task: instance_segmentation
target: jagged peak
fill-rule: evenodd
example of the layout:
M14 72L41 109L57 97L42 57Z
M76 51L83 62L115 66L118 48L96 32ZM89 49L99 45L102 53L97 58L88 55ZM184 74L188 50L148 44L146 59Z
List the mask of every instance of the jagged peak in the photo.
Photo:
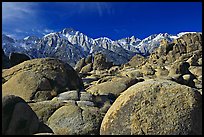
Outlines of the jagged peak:
M78 32L71 27L67 28L64 28L62 31L63 34L66 34L72 32Z
M2 34L2 40L7 40L13 43L15 42L15 39L8 35L4 34Z
M24 40L36 40L40 39L36 36L28 36L24 38L22 39Z

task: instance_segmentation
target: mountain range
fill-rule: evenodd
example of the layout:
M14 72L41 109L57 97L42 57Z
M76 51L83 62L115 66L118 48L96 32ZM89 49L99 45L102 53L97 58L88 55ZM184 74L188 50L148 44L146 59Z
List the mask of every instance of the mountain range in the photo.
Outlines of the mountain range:
M102 37L95 39L91 38L84 34L71 28L66 28L61 31L52 33L45 35L41 38L34 36L29 36L22 39L15 39L8 36L2 33L2 47L6 55L9 56L10 53L14 52L23 53L27 55L31 58L37 58L52 57L57 58L63 61L68 63L73 67L80 59L89 55L93 55L99 52L103 53L106 57L108 62L113 62L114 65L120 65L125 63L129 61L134 55L139 54L144 56L148 56L153 52L155 48L159 47L161 39L164 39L171 43L173 40L178 38L187 33L197 33L195 32L182 32L176 35L172 35L167 33L162 33L150 35L149 37L142 39L142 40L134 36L129 37L117 40L114 41L106 37Z

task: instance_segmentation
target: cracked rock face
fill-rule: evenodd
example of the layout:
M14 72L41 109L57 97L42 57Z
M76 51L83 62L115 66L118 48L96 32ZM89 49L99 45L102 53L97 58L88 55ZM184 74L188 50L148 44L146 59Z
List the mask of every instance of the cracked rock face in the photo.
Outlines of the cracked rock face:
M124 91L115 101L106 114L102 122L100 130L100 134L103 135L150 135L148 134L155 135L202 135L202 97L198 91L198 90L182 85L176 83L172 81L166 80L161 80L157 79L155 80L149 80L142 82L138 83Z
M102 119L98 108L91 105L88 103L93 103L89 101L82 101L84 102L79 101L75 102L75 101L71 103L68 103L65 105L56 110L49 118L47 124L48 122L48 125L53 131L56 135L94 135L99 134L100 124ZM83 106L82 104L83 102Z
M11 68L4 71L3 70L2 76L4 80L5 80L3 85L2 86L2 91L3 96L13 94L21 97L27 101L28 100L36 100L40 101L52 99L53 97L62 92L69 90L80 90L84 88L82 80L79 77L73 68L67 64L62 63L61 61L57 59L47 58L43 58L39 59L35 59L27 61L24 62Z

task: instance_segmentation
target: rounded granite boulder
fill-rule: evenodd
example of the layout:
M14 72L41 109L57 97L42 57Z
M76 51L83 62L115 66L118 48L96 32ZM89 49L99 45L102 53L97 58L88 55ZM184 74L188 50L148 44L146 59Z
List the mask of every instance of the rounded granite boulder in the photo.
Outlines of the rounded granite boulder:
M164 135L202 135L202 97L200 93L195 89L187 86L178 84L175 82L167 80L152 79L146 81L137 83L129 88L120 95L109 109L104 118L101 125L100 132L101 135Z
M49 127L53 130L54 134L59 135L94 135L99 134L100 126L102 120L99 109L98 108L93 106L93 103L94 102L86 101L78 101L76 102L70 102L56 110L49 118L47 123ZM89 104L92 103L92 105Z
M83 83L81 79L70 65L66 64L61 61L57 59L51 58L42 58L38 59L34 59L27 61L26 61L2 72L2 78L3 76L5 82L2 86L2 94L3 96L7 95L11 95L11 94L19 96L26 100L40 100L40 101L52 99L53 97L58 95L58 94L68 90L80 90L84 88Z

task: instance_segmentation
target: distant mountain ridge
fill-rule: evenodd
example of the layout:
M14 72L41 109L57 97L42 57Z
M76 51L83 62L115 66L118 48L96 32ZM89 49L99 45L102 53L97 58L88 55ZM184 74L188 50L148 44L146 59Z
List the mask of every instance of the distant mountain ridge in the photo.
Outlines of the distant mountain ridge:
M123 64L127 62L136 54L140 54L144 56L148 56L151 53L159 46L162 39L165 39L170 42L174 40L187 33L197 33L195 32L183 32L176 35L178 36L171 35L167 33L162 33L150 35L150 36L142 40L133 36L114 41L106 37L102 37L95 39L91 38L84 34L71 28L66 28L61 31L52 33L45 35L41 38L34 36L29 36L22 39L16 40L10 37L3 34L2 37L2 47L4 51L7 56L12 52L16 52L23 53L33 58L37 58L52 57L57 58L63 61L68 63L73 66L77 63L77 61L84 57L86 57L91 54L95 54L99 52L105 54L108 61L112 62L117 65Z

